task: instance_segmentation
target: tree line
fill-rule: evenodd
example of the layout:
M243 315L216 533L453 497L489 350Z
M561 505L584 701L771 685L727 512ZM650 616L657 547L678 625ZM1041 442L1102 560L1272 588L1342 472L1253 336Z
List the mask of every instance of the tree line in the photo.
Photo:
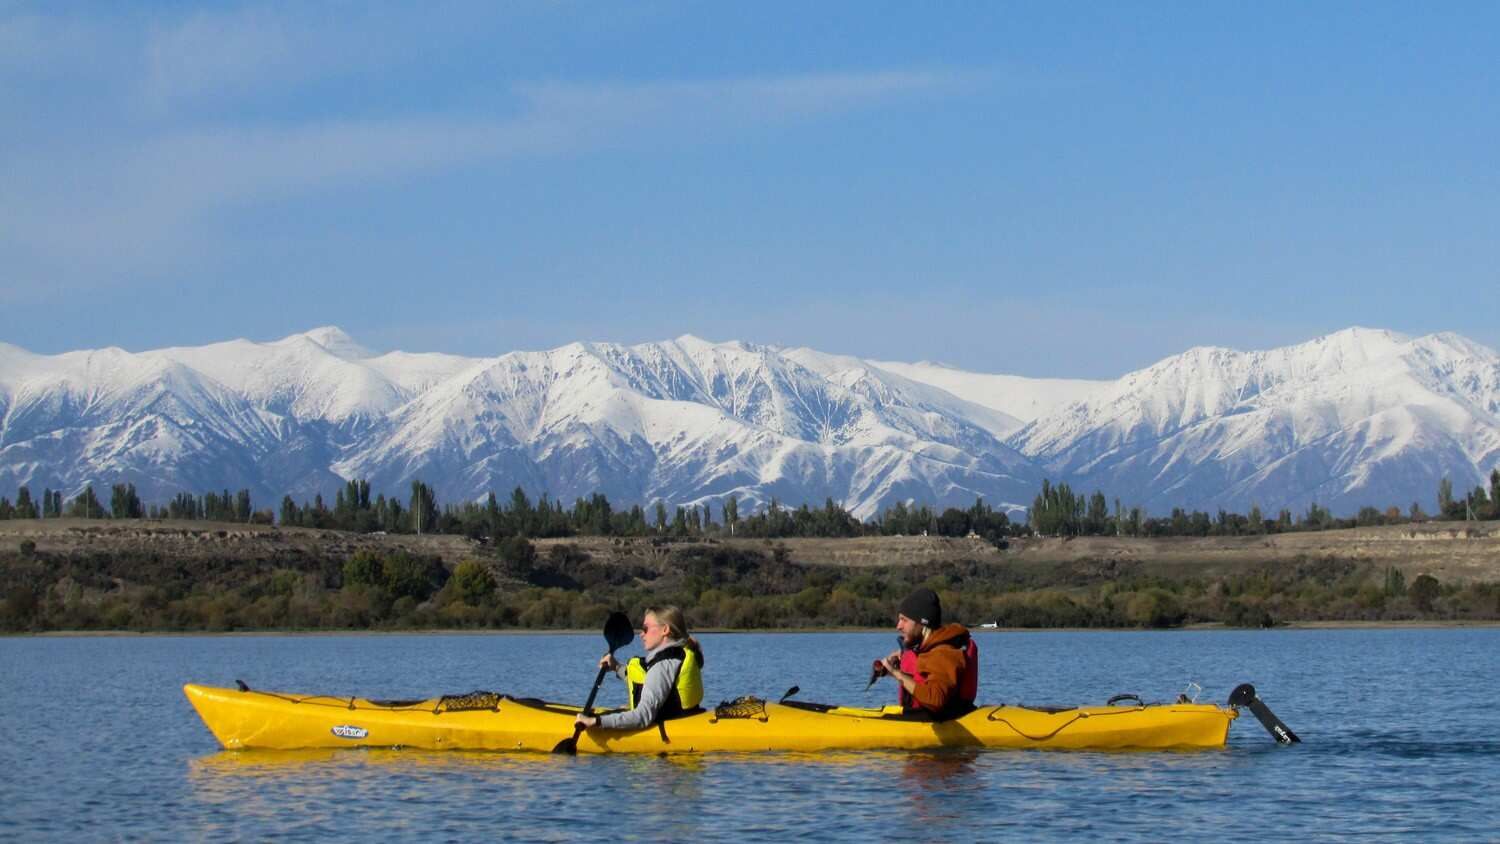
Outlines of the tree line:
M242 522L369 533L454 534L495 541L506 537L555 538L590 536L697 538L719 536L770 539L797 537L844 537L907 535L976 536L996 542L1027 531L1026 524L1012 522L1005 510L996 510L979 497L971 507L943 509L899 502L865 522L828 497L821 507L788 507L773 497L766 507L742 515L738 496L728 495L716 508L709 503L673 506L662 501L616 509L602 492L576 499L570 508L544 494L533 501L519 485L503 503L492 491L483 502L468 501L440 506L433 488L420 480L412 481L407 499L377 493L372 497L369 481L356 478L337 490L331 506L320 493L300 503L289 495L283 497L278 512L254 509L249 489L202 494L180 493L165 505L143 505L132 483L113 486L110 507L101 506L90 484L64 508L61 493L47 490L42 501L51 503L39 511L26 485L19 488L16 505L0 496L0 519L52 518L64 515L81 518L160 518Z
M1253 505L1245 515L1220 508L1215 514L1178 507L1159 517L1097 491L1089 495L1074 492L1068 484L1045 480L1024 521L1016 521L979 498L969 508L944 508L898 502L864 522L830 498L820 507L788 507L773 497L767 506L742 515L737 495L725 496L716 510L709 502L675 506L662 501L616 509L602 492L576 499L570 508L544 494L533 501L519 485L503 503L491 491L484 501L440 504L431 486L414 479L405 499L378 493L372 498L368 480L348 480L329 505L319 492L309 501L283 496L278 512L254 509L249 490L178 494L165 505L143 503L132 483L112 485L108 508L100 502L91 484L66 503L61 492L46 488L38 501L23 484L13 502L0 496L0 519L73 518L160 518L241 522L371 533L454 534L495 541L506 537L553 538L592 536L693 538L712 536L759 538L893 536L899 535L974 536L1000 545L1013 536L1238 536L1428 521L1500 518L1500 468L1491 473L1489 490L1480 485L1459 497L1446 476L1439 484L1436 512L1430 517L1416 501L1407 509L1364 506L1352 517L1337 517L1316 502L1299 514L1283 508L1272 518Z
M1055 483L1045 480L1028 513L1028 524L1034 534L1049 536L1100 536L1109 535L1139 537L1255 535L1410 523L1434 520L1481 520L1500 519L1500 469L1492 470L1488 494L1483 486L1477 486L1460 498L1455 496L1450 478L1440 479L1437 497L1437 512L1429 516L1415 500L1405 511L1395 505L1382 509L1364 505L1351 517L1337 517L1327 508L1313 501L1305 512L1295 513L1284 507L1271 519L1254 504L1246 515L1219 508L1215 514L1175 507L1167 515L1150 517L1141 506L1125 507L1118 496L1111 502L1101 490L1086 496L1075 492L1065 483Z

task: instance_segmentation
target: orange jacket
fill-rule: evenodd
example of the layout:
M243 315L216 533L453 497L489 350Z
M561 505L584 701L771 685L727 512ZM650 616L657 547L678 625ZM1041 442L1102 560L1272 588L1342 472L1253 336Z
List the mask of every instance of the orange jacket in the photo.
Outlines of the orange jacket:
M970 634L966 628L958 624L948 624L931 632L915 650L914 690L911 696L918 707L942 716L959 705L960 682L966 666L966 651Z

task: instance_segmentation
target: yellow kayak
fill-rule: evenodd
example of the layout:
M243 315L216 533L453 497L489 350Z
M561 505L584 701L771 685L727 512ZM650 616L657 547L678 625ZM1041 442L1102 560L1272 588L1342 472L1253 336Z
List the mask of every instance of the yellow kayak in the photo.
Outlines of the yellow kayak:
M743 697L639 731L588 730L578 737L576 748L579 753L698 753L716 751L805 751L963 747L1085 749L1219 748L1223 746L1238 708L1191 703L1106 705L1065 709L983 705L963 717L943 722L920 721L902 714L899 707L854 708L789 701L778 703ZM391 701L220 688L188 684L183 692L224 748L288 749L366 747L549 752L573 733L573 721L580 707L485 692L417 700Z

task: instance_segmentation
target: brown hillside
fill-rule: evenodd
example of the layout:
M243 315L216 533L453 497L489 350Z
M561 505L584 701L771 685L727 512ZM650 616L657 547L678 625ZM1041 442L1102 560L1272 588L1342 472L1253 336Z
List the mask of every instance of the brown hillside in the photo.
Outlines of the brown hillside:
M933 537L872 537L853 539L717 539L665 542L659 540L586 537L537 541L539 555L556 545L574 544L600 562L647 566L664 560L672 549L703 542L768 552L780 548L790 560L816 565L879 566L963 560L1040 569L1061 564L1114 566L1123 564L1148 573L1171 577L1216 575L1254 564L1334 561L1397 567L1410 577L1427 572L1445 582L1500 581L1500 522L1437 522L1433 523L1247 537L1171 538L1143 539L1100 537L1018 539L1004 552L980 540ZM30 540L43 553L134 551L181 559L242 559L268 562L291 557L345 559L359 549L404 550L441 557L450 567L466 557L488 555L484 544L459 536L363 535L334 531L195 521L58 519L0 521L0 552L13 552L20 542Z

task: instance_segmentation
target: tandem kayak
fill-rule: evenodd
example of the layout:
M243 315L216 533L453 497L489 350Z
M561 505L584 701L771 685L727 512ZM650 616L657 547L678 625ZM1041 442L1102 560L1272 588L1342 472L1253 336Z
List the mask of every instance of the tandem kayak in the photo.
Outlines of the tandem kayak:
M1229 706L1186 702L1148 704L1133 696L1117 696L1110 705L1069 708L985 705L962 717L940 722L913 719L897 707L857 708L791 701L771 702L746 697L669 720L644 730L620 731L593 728L577 737L576 752L662 754L725 751L805 751L966 747L1077 749L1182 749L1223 747L1239 708L1233 696ZM188 684L183 691L211 732L226 749L294 749L347 747L403 747L436 750L552 751L571 733L580 707L489 692L476 692L417 700L380 700L322 695L303 695ZM1250 686L1239 704L1260 705Z

